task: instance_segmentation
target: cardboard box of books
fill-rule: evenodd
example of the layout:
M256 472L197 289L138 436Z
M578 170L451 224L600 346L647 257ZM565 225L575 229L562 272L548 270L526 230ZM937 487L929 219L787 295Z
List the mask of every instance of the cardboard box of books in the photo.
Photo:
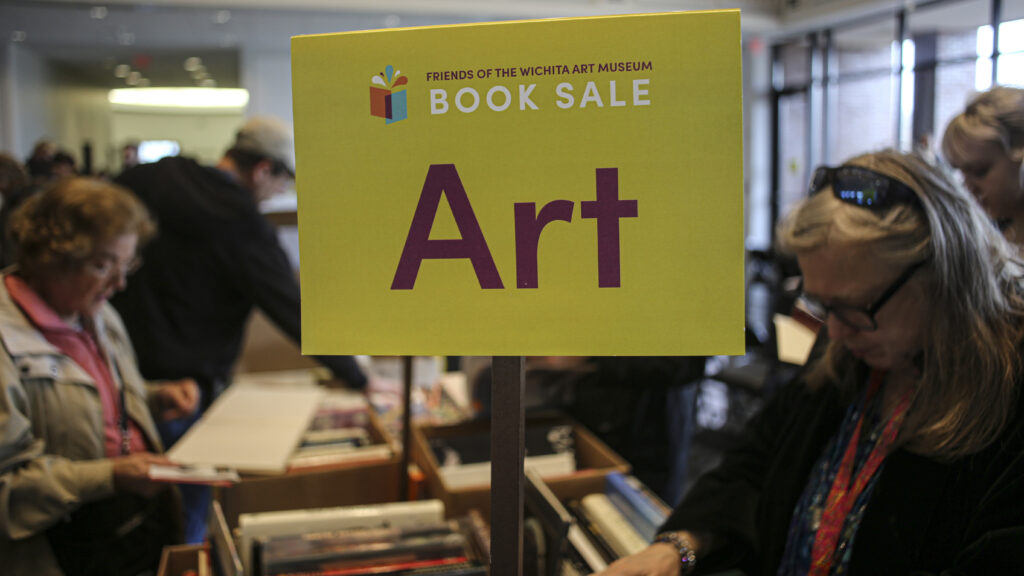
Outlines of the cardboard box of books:
M289 461L289 470L284 474L243 476L240 482L231 486L218 488L215 494L221 505L228 524L232 529L238 525L238 514L309 508L329 507L388 502L399 499L401 451L371 409L364 404L356 408L346 401L332 404L329 399L318 411L302 441Z
M545 481L532 471L527 471L524 488L525 515L524 520L524 573L571 573L588 574L602 571L615 560L639 552L648 546L672 510L658 496L635 477L617 472L608 472L603 490L584 495L578 494L568 498L560 498L554 495ZM531 551L549 550L547 555Z
M411 458L423 471L430 496L441 499L445 504L448 517L464 515L476 507L489 519L490 501L490 421L475 421L445 426L417 425L412 430ZM553 414L527 418L524 431L526 451L524 468L537 471L559 498L574 498L603 490L607 473L615 471L629 473L630 465L582 425L563 415Z

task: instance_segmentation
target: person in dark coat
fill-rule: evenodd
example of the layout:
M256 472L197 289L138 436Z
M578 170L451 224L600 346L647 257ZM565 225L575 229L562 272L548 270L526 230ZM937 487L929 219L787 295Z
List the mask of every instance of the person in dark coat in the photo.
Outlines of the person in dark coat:
M254 117L239 129L234 143L216 166L204 166L187 157L172 157L124 171L115 181L135 192L159 222L160 234L140 254L146 263L126 290L111 300L122 316L137 351L140 370L145 377L153 379L190 377L199 383L204 411L227 385L241 349L247 320L254 308L260 308L279 329L297 343L300 339L300 295L297 280L272 226L259 211L258 202L284 190L293 177L291 133L280 120L269 117ZM188 487L183 491L189 513L187 539L191 542L203 540L209 489ZM336 377L354 388L364 388L368 380L351 356L321 356L316 359L331 370ZM161 430L166 445L171 446L192 422L186 421Z
M734 569L749 575L1023 574L1024 566L1024 411L1021 406L1024 268L1015 251L969 195L942 171L915 156L884 151L855 158L840 167L816 170L811 196L795 208L779 229L780 245L797 256L803 274L804 304L826 323L829 340L825 353L773 399L748 427L744 442L697 483L671 515L650 547L609 567L607 576L709 574Z

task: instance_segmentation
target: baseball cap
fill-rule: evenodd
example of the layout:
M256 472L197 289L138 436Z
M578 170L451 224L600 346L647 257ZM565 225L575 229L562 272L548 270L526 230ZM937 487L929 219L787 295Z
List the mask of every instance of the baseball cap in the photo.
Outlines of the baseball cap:
M275 117L269 116L253 116L238 130L233 147L238 150L268 157L281 163L294 178L293 144L292 132L284 122Z

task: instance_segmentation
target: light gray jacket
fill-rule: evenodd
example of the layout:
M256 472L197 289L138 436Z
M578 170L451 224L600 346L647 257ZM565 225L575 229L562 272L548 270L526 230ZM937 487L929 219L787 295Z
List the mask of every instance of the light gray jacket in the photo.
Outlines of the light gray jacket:
M23 315L0 280L0 423L0 572L7 574L60 574L44 532L82 504L110 496L114 493L113 462L105 456L103 412L96 385L88 373L52 345ZM139 427L155 452L162 449L146 399L146 384L138 371L133 350L120 318L111 306L106 304L93 320L101 349L106 352L114 380L124 388L127 414Z

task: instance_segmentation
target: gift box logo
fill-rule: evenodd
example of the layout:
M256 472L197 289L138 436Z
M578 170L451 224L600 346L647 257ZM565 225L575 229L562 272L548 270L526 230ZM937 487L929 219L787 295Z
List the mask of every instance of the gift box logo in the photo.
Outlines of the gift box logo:
M407 77L403 76L400 71L394 70L393 66L388 65L383 72L373 76L371 80L370 95L371 116L384 118L387 125L407 118L406 89L395 90L401 86L405 86L408 82Z

